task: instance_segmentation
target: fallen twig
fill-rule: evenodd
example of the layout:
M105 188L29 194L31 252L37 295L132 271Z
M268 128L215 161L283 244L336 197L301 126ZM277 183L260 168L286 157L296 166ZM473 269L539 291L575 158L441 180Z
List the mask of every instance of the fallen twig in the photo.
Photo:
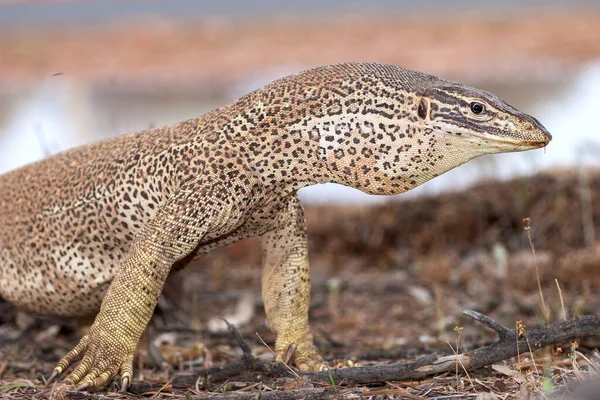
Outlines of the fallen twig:
M516 356L518 352L525 352L529 351L527 339L532 350L539 349L548 346L567 342L578 339L595 336L600 336L600 315L589 315L579 316L571 320L528 331L525 336L519 337L517 350L515 331L504 327L496 323L484 315L474 311L465 311L464 314L482 323L497 332L499 336L499 340L492 344L466 353L472 360L471 369L476 369Z
M241 349L243 353L243 357L253 357L251 349L243 337L241 333L235 326L231 324L225 319L222 320L226 323L226 324L230 333L233 335Z

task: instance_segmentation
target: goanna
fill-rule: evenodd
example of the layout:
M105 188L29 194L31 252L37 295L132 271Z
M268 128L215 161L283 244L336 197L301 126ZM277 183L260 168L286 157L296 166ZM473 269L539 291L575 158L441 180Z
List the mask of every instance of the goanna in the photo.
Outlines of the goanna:
M66 387L101 388L119 373L125 389L132 378L132 363L138 341L151 316L168 275L211 250L251 236L260 235L263 248L262 294L269 325L276 333L275 353L282 360L290 344L296 346L291 360L302 370L317 370L325 365L313 343L308 321L310 283L305 220L296 190L317 183L336 182L373 194L385 195L403 193L473 158L485 154L527 150L546 146L552 137L538 121L512 107L491 93L400 67L371 63L346 63L308 70L276 81L225 106L198 117L167 127L152 129L73 149L0 176L0 294L18 307L32 313L95 320L78 345L57 364L52 379L61 374L73 363L82 360L64 380Z

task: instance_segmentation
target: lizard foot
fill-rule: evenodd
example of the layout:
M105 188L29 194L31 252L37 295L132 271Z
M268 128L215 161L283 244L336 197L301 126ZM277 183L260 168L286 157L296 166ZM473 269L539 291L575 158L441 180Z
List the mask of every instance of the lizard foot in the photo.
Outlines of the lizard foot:
M276 351L276 360L283 362L287 364L292 360L298 369L305 371L321 371L329 368L322 357L318 352L312 341L312 335L310 335L299 343L292 343L281 350Z
M85 335L80 341L78 345L59 361L48 381L50 383L64 372L72 364L78 360L81 360L75 369L63 380L63 384L78 391L99 389L107 385L116 374L120 372L121 380L121 390L125 391L132 379L132 366L137 342L121 335L107 333L92 327L89 334Z

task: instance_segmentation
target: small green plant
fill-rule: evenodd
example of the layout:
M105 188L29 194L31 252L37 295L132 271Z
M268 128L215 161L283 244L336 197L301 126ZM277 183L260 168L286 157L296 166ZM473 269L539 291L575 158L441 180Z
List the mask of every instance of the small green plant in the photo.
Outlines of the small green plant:
M331 383L334 389L334 392L337 392L338 390L335 382L332 375L328 371L328 375Z

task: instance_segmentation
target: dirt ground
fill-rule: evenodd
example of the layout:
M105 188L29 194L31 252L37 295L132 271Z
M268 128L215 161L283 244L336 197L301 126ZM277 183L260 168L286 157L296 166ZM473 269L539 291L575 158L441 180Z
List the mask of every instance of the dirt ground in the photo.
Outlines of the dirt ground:
M317 346L332 366L384 364L412 359L435 352L447 356L458 346L460 352L494 342L495 333L461 314L462 310L477 310L512 329L521 320L529 331L546 325L536 278L536 263L551 324L579 315L600 313L600 255L597 242L586 243L585 229L598 232L600 225L600 173L594 173L589 183L593 201L589 210L581 200L582 185L577 174L565 171L505 182L482 183L463 192L368 206L313 206L307 208L311 269L313 286L310 317ZM258 337L272 347L275 336L267 328L259 294L260 250L258 240L248 240L210 254L199 264L171 277L140 349L136 381L156 384L143 395L156 396L159 387L163 398L187 398L230 394L254 396L259 381L265 394L281 385L273 376L237 374L203 388L192 385L166 385L178 374L213 365L226 365L241 354L232 334L218 330L222 316L238 325L256 357L271 358L270 352ZM422 381L381 383L373 386L336 384L337 390L362 390L364 395L418 399L464 394L465 398L483 392L493 392L501 399L526 398L547 390L580 387L582 381L594 381L594 369L600 373L600 358L593 352L600 344L600 338L588 338L575 344L568 343L527 354L468 374L461 371L443 374ZM4 343L0 365L0 393L7 399L36 399L55 363L77 342L78 330L72 321L33 317L20 313L7 303L0 303L0 338ZM109 398L135 398L139 395L109 392ZM531 218L530 230L525 230L525 217ZM104 398L99 394L75 398ZM535 260L528 236L535 247Z

